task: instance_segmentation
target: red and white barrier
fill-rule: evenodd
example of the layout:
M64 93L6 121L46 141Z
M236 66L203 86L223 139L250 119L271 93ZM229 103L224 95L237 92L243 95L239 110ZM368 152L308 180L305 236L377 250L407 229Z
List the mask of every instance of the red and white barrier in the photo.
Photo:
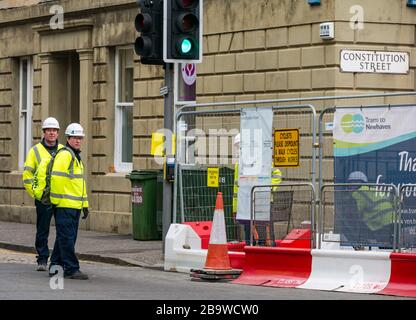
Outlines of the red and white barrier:
M178 272L189 273L191 269L200 269L204 268L207 254L207 249L201 249L201 238L190 225L180 224L171 224L165 239L164 271L174 271ZM235 252L229 251L228 253L230 260L231 267L235 269L243 269L245 261L245 252Z
M234 280L233 283L242 284L282 287L296 287L304 283L310 277L312 257L310 253L310 249L269 247L250 247L248 246L244 248L246 254L243 272L238 279Z
M390 258L392 266L391 271L391 276L388 285L378 294L390 295L407 296L412 297L416 297L416 254L404 253L391 253Z
M232 283L242 284L292 288L377 294L416 297L416 253L395 253L376 251L361 251L317 249L312 250L308 248L260 247L244 246L244 252L228 252L232 268L243 269L242 275ZM208 250L201 248L201 238L192 226L181 224L172 224L166 237L165 248L165 270L189 273L191 269L200 269L204 267ZM228 244L229 251L235 245Z
M198 235L201 239L201 248L204 249L208 249L209 241L212 228L212 221L197 221L193 222L186 222L182 223L191 226L192 228Z
M358 251L338 250L285 248L273 247L245 247L246 259L242 275L232 283L241 284L320 290L404 296L416 297L416 254L383 252L379 251Z
M334 250L321 250L316 249L311 251L312 257L312 271L308 280L297 288L308 289L349 292L362 293L376 293L385 288L389 282L391 265L388 252L372 252L356 251Z
M165 271L173 271L189 273L192 268L203 268L206 258L207 250L201 250L201 239L198 235L189 225L179 224L171 224L165 239L165 245L164 268Z

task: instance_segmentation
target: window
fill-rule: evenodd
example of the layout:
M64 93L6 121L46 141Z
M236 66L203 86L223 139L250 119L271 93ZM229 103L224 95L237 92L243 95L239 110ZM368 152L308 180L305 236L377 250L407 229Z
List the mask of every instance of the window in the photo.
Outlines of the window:
M115 139L115 152L114 156L115 168L117 172L128 172L132 170L132 164L133 154L132 150L133 134L133 73L134 69L133 62L133 47L124 47L116 49L115 70Z
M18 162L19 169L23 169L25 159L27 154L31 147L32 143L32 105L33 105L32 64L30 58L23 58L20 60L19 79L19 164Z

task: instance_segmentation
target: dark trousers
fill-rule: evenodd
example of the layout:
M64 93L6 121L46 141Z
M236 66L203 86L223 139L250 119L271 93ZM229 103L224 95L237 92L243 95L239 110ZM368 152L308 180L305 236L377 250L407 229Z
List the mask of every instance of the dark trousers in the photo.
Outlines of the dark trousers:
M36 211L37 215L36 226L36 234L35 247L38 254L37 259L38 264L47 264L48 259L49 255L48 240L51 219L53 214L53 209L51 205L44 205L39 200L35 200Z
M59 265L63 267L65 275L70 275L79 270L79 262L75 252L75 246L77 237L80 215L81 210L66 208L55 208L56 234L56 238L51 260L51 264Z
M245 223L244 226L244 231L245 237L244 241L245 241L247 245L250 245L250 223ZM266 244L266 240L263 238L262 240L260 235L259 238L261 238L257 241L254 237L254 233L253 236L253 245L258 245L263 246ZM255 226L254 226L258 232L260 233L260 229L265 229L265 225L261 224L259 226L259 224ZM274 243L271 244L274 246Z

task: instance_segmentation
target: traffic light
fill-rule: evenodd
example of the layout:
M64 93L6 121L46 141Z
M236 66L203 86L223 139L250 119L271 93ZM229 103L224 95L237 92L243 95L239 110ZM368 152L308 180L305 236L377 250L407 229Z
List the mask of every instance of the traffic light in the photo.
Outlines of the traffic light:
M164 21L163 58L165 62L170 63L174 62L189 63L198 63L202 62L202 45L203 23L203 0L164 0Z
M136 0L141 10L141 12L135 17L135 27L137 31L141 33L141 36L136 39L134 48L137 55L141 56L141 64L160 65L164 64L162 55L163 53L163 0Z

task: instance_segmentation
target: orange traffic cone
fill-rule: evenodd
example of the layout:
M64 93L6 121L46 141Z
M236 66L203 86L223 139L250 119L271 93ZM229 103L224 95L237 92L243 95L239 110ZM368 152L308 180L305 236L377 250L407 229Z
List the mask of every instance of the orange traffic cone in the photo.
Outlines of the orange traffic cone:
M228 253L228 248L226 236L225 226L224 207L222 193L218 191L217 195L213 221L209 243L207 256L204 269L224 270L228 270L232 269L229 258Z

